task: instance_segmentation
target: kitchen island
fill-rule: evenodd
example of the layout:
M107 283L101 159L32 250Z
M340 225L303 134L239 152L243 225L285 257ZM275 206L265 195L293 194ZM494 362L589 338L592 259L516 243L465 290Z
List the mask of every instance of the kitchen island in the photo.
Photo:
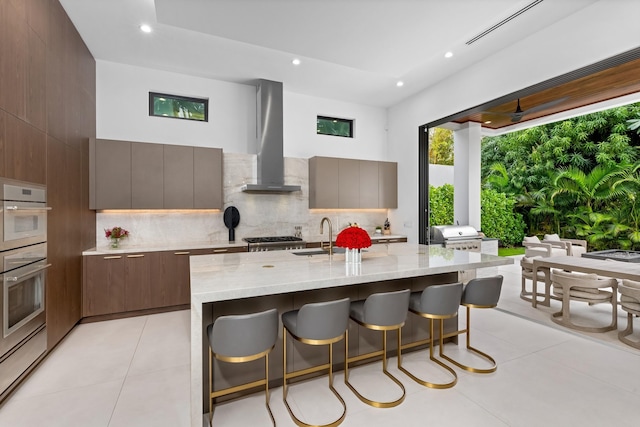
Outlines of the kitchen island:
M428 246L404 243L374 245L363 252L361 265L345 264L344 254L326 255L304 255L304 250L255 253L233 253L218 255L190 256L191 306L191 426L203 426L203 418L207 370L207 341L203 330L219 315L234 313L246 313L274 307L282 311L297 308L308 302L326 300L348 296L353 299L361 299L374 292L410 288L413 292L432 284L456 282L460 271L511 264L511 259L486 254L447 249L437 246ZM366 353L377 347L371 335L350 325L350 354ZM296 369L323 362L324 352L320 355L301 346L292 347L292 354L287 356ZM241 382L251 380L250 370L241 366L225 367L224 375L218 375L220 367L216 366L216 385L226 386L229 379ZM282 346L276 344L270 364L270 377L277 380L282 374ZM408 340L425 333L425 324L419 325L409 317L402 336ZM457 329L457 322L448 326ZM336 348L336 355L344 351Z

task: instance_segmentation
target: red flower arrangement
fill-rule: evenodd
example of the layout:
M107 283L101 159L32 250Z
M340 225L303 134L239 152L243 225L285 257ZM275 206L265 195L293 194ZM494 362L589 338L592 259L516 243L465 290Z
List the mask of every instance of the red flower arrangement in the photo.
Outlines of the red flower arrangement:
M105 229L105 237L111 239L116 239L125 238L129 236L129 231L123 228L119 227L114 227L111 229Z
M356 224L352 224L341 231L337 236L335 246L351 249L359 249L366 248L371 246L371 239L367 232Z

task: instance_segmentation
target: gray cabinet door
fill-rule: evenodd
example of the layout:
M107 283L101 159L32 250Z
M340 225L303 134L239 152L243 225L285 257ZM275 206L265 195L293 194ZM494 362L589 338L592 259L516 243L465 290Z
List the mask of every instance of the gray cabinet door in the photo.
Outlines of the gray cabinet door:
M378 162L378 200L379 198L378 207L381 208L397 208L398 204L397 199L397 163L393 162Z
M339 204L339 159L327 157L314 157L309 160L309 208L328 209L337 208Z
M132 175L131 189L132 193L132 209L146 209L163 208L163 185L164 169L163 165L164 161L164 146L161 144L153 144L132 142L131 147Z
M359 162L360 170L359 208L364 209L374 209L379 207L378 198L379 198L378 183L378 162L362 160Z
M194 208L203 209L222 209L223 205L223 186L222 149L212 148L205 148L195 147L194 152Z
M90 143L90 153L93 152L94 172L91 180L90 189L90 209L131 209L131 143L127 141L92 139Z
M338 208L345 209L356 209L360 207L360 161L353 159L339 159L339 203Z
M194 204L194 148L189 146L164 145L164 208L169 209L186 209L193 208Z

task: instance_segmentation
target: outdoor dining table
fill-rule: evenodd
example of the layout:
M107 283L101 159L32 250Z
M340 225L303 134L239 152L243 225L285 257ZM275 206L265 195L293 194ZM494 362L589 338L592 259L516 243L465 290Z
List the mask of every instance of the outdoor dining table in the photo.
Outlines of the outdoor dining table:
M545 278L545 301L549 301L551 286L551 269L559 269L567 271L590 273L594 273L601 276L619 279L627 279L636 281L640 281L640 263L635 263L610 260L602 260L582 257L566 256L554 256L556 257L534 258L533 263L532 292L533 292L532 305L535 309L537 302L535 296L537 293L537 275L538 271L544 272Z

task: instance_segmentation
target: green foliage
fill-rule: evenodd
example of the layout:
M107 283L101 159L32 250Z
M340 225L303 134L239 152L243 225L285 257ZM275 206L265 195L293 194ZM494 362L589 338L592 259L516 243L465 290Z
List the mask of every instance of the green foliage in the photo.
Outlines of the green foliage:
M454 216L453 207L454 199L453 201L454 187L450 184L445 184L445 185L438 187L429 186L429 193L430 215L430 225L448 225L453 223Z
M453 131L442 128L431 128L429 131L429 164L454 165Z
M520 244L524 236L525 224L521 214L514 211L516 201L514 197L510 197L491 189L483 189L481 193L481 228L487 237L498 238L503 246L511 246ZM448 183L440 187L430 186L430 225L445 225L452 224L454 219L453 208L454 187Z
M638 103L496 137L485 138L482 143L482 174L484 187L504 192L518 200L515 208L527 221L527 234L559 233L564 237L578 237L588 240L590 250L618 247L640 249L640 201L635 199L640 187L640 164L636 163L639 158L640 134L632 131L640 129L640 103Z
M352 137L352 122L347 119L328 118L322 117L317 117L317 134L328 135L346 137Z
M521 214L515 211L516 199L491 189L483 189L481 193L481 228L483 232L487 237L498 238L502 246L512 246L521 244L525 235L525 230L526 226Z

